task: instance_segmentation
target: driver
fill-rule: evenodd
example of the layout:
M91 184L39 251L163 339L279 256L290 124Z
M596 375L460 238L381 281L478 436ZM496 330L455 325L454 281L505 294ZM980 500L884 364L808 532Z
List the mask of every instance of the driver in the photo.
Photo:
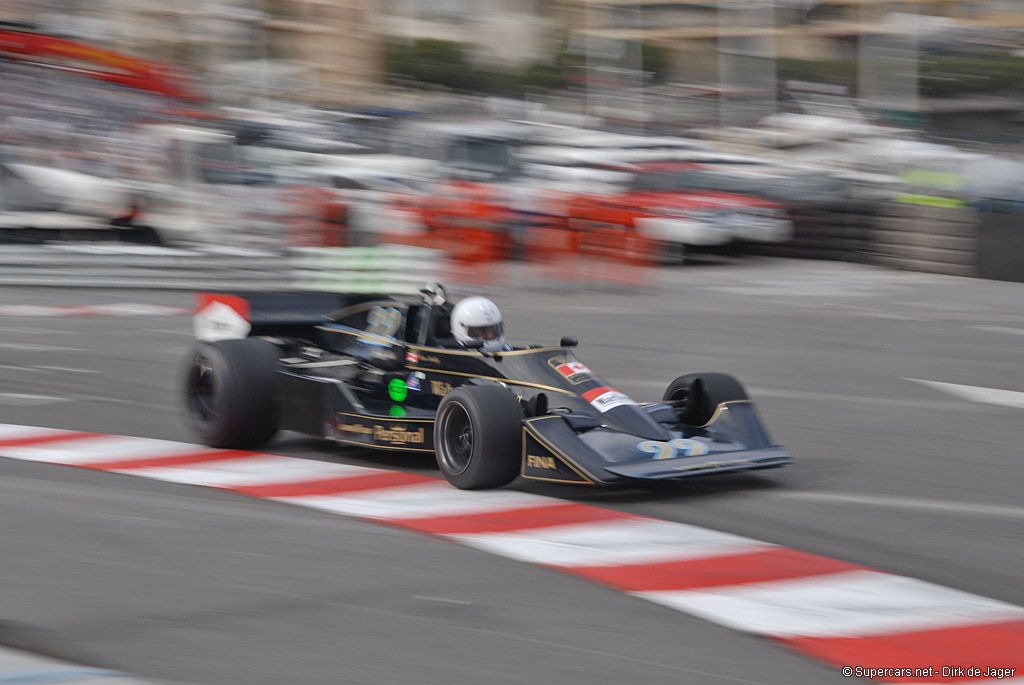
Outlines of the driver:
M482 351L491 353L512 349L505 342L503 334L504 329L501 312L491 300L480 296L471 296L463 299L456 304L451 315L451 326L452 334L458 343L464 346L472 340L484 340Z

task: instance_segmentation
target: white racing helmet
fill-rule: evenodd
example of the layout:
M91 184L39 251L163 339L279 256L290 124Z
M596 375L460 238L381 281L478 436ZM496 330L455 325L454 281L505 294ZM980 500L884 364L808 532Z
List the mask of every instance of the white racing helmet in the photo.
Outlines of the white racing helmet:
M455 306L451 315L451 327L453 336L459 343L464 345L473 340L483 340L484 344L482 349L487 352L495 352L500 351L504 348L503 324L501 312L491 300L480 296L473 296L461 300Z

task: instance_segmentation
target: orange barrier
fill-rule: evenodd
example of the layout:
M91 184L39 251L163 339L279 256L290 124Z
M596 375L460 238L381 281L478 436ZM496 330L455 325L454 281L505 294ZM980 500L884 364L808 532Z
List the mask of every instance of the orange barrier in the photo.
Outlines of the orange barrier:
M452 280L464 284L481 286L486 285L505 285L505 270L498 266L506 259L508 251L507 237L502 231L491 228L475 227L458 227L439 232L440 241L449 256Z
M330 192L323 189L308 187L297 187L289 190L286 198L291 204L295 213L287 220L289 232L289 245L295 247L344 247L348 245L347 232L347 205L338 201Z
M604 282L620 285L643 287L653 285L654 273L650 267L658 267L661 248L660 241L626 227L616 226L612 227L590 228L580 233L579 251L582 258L584 277L588 282Z
M411 234L382 236L386 242L438 249L446 254L442 270L446 280L456 283L476 286L505 285L507 274L505 266L510 251L508 238L503 231L479 226L450 227L442 229L431 229Z
M660 265L661 242L627 227L588 225L584 231L540 226L523 228L520 239L522 265L519 270L519 282L532 285L582 283L588 285L608 284L631 287L649 287L655 284L656 272L653 268ZM503 286L508 284L510 262L514 254L513 227L506 228L495 222L473 217L459 217L457 221L434 222L429 230L388 239L386 241L439 249L447 255L443 269L447 279L455 283L477 286Z
M523 260L529 267L526 277L533 281L552 282L558 283L575 282L580 279L580 253L579 232L567 229L540 227L533 227L526 230L523 235Z

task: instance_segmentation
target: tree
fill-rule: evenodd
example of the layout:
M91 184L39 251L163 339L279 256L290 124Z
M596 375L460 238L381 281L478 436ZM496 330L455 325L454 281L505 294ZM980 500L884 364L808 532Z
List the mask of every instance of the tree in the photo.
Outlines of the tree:
M432 39L419 39L412 43L398 42L389 45L386 52L386 65L388 72L395 76L416 81L420 83L443 86L456 90L474 90L477 86L477 74L466 58L463 46L456 42Z

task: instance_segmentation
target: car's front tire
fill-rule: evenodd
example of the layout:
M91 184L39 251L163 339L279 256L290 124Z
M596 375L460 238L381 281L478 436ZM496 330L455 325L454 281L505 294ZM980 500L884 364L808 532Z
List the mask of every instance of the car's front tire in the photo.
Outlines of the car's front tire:
M275 366L280 356L279 347L260 338L247 338L198 343L191 352L186 370L185 389L185 401L188 420L201 441L210 447L243 449L259 446L270 440L278 432L274 420L274 400L273 393Z
M437 463L442 473L451 484L461 489L482 489L502 486L512 481L518 475L521 459L522 425L523 413L518 401L506 388L496 385L472 385L457 388L446 394L439 405L435 420L434 441Z
M738 380L728 374L707 372L688 374L678 377L671 382L663 395L663 400L677 403L677 412L682 423L694 426L703 426L711 421L719 405L725 402L749 399L745 390Z

